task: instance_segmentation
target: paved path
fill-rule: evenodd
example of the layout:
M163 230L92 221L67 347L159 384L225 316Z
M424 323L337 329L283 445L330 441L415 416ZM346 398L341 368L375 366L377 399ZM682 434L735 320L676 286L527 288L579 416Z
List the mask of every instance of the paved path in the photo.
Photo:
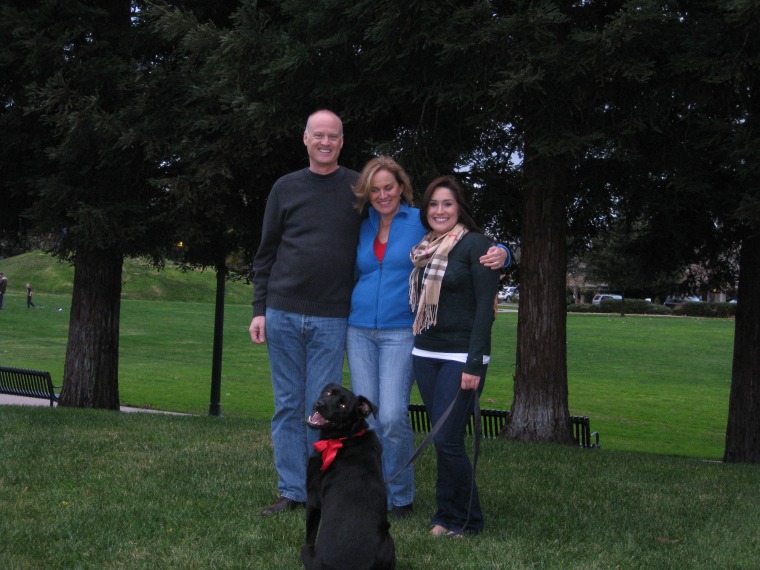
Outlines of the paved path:
M38 406L49 407L49 400L37 398L30 398L0 394L0 405ZM175 412L121 406L120 411L125 412L152 413L160 413L176 415L189 415Z

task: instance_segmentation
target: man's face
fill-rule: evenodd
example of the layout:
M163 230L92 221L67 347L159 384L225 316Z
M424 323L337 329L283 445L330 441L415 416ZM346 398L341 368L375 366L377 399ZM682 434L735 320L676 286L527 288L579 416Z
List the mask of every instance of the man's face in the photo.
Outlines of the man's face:
M309 119L303 139L306 147L311 169L318 173L327 174L337 169L339 156L343 145L342 125L340 119L332 113L323 111L315 114Z

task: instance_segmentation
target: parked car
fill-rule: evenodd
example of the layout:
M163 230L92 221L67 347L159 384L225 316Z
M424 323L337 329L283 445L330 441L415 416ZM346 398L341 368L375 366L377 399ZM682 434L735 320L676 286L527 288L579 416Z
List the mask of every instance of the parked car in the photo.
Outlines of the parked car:
M501 301L511 302L517 299L518 295L518 286L503 286L498 293L498 300Z
M622 296L618 294L596 294L592 300L592 305L600 305L603 300L622 300Z
M668 296L663 303L664 306L672 308L677 305L680 305L691 302L701 302L700 298L696 296L685 296L681 297L677 296Z

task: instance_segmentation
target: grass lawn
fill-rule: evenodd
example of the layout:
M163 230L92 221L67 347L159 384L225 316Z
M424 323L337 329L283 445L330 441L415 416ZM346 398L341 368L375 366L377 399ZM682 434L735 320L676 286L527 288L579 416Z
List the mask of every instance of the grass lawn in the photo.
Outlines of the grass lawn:
M304 532L303 510L262 519L257 512L274 499L275 480L268 421L241 417L173 416L150 414L119 414L110 411L12 407L0 407L0 567L14 570L71 568L94 569L296 569L301 567L298 555ZM458 541L431 538L426 531L434 504L434 453L427 451L416 462L417 493L413 517L391 524L401 569L640 569L707 568L755 569L760 561L760 473L757 466L724 464L688 458L495 440L485 440L482 446L477 476L486 518L486 531L480 536Z
M572 415L589 415L593 432L599 430L603 447L610 450L637 451L715 459L722 458L727 416L733 334L733 320L634 316L569 314L568 319L568 354L569 404ZM213 322L212 301L196 302L122 301L120 360L120 392L122 405L204 414L208 413ZM49 370L57 383L62 379L68 322L69 297L39 295L36 309L26 309L21 295L8 297L1 324L0 363ZM268 419L272 412L272 396L266 347L251 344L247 331L251 315L250 304L226 305L222 394L222 413L231 417ZM517 313L499 313L494 329L494 350L482 403L483 408L510 408L512 400Z
M120 388L122 405L187 412L193 416L122 414L99 410L0 407L0 568L157 568L298 568L304 524L302 511L264 520L257 512L274 499L275 480L268 421L273 407L266 347L252 345L248 336L250 287L232 284L226 305L221 418L208 418L213 317L213 274L166 272L171 286L140 264L129 266L133 280L125 285L121 325ZM484 440L477 473L487 524L484 535L462 541L434 540L425 531L434 505L434 454L429 450L416 461L418 494L413 518L392 524L401 569L752 568L760 567L760 472L757 465L721 465L730 381L733 320L568 314L569 405L572 414L591 416L592 428L601 432L602 450L496 440ZM29 259L2 260L0 267L12 281L0 319L0 364L49 370L60 383L64 364L70 293L65 289L67 267L56 266L57 276L32 253ZM482 404L484 408L507 408L512 402L517 313L500 313L495 324L493 357ZM35 285L37 309L26 309L22 284L29 279Z
M604 449L721 459L723 452L730 384L734 323L732 319L609 315L569 313L567 317L569 405L572 415L589 415L593 431L599 431ZM203 415L209 411L215 277L212 272L181 272L170 266L160 273L135 260L125 261L120 344L120 392L122 405L186 412ZM0 315L0 364L49 370L58 384L62 380L73 275L72 267L39 252L2 260L0 268L10 278L5 310ZM267 419L272 415L272 396L266 347L251 344L249 335L251 287L241 282L229 283L226 296L222 399L222 414L231 417ZM517 316L514 312L500 313L493 328L493 353L482 404L483 408L509 408L512 402ZM25 308L24 282L34 283L36 309Z

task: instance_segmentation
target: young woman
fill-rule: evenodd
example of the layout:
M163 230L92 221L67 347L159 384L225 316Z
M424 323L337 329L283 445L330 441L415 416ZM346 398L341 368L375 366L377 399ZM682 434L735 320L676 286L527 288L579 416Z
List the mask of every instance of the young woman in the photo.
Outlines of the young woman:
M484 520L469 458L464 445L465 426L473 409L475 392L482 393L490 354L491 330L495 315L495 301L499 284L499 274L484 267L479 260L492 244L475 223L459 183L451 176L436 178L426 189L420 208L422 223L429 232L410 254L415 267L410 279L410 302L416 313L413 328L414 334L413 369L420 393L433 426L453 401L457 400L451 413L434 439L437 456L436 511L432 518L430 531L432 535L460 536L465 533L478 533L483 530Z

